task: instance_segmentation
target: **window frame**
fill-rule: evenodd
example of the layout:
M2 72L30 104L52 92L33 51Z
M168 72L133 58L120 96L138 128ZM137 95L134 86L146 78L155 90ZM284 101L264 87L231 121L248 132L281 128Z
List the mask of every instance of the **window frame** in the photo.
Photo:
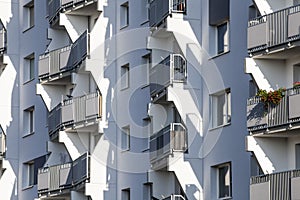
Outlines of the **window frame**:
M35 130L35 112L34 114L35 109L34 106L32 106L28 108L23 111L24 115L23 113L23 119L24 123L23 124L25 132L24 131L24 136L28 136L29 135L34 134Z
M130 188L124 188L126 189L122 189L121 192L121 199L124 200L130 200L131 199L130 196ZM127 198L123 196L125 196L126 194Z
M130 87L130 67L129 63L126 64L121 66L120 73L120 80L121 90L124 90Z
M124 151L129 151L130 149L130 126L128 125L129 126L122 127L121 132L121 150ZM123 143L124 139L126 139L125 141L126 143L127 144Z
M25 31L32 28L35 24L35 19L34 0L31 1L25 5L23 6L24 10L24 19L26 20L25 27L24 26Z
M35 55L36 54L32 53L31 54L25 57L24 58L23 63L24 61L24 84L28 83L29 82L30 82L35 79Z
M228 88L226 89L210 95L210 99L211 105L210 107L211 111L211 128L215 128L222 127L228 125L230 125L232 121L232 111L231 107L232 97L231 90L232 89ZM220 113L219 102L219 97L222 97L224 94L224 98L225 114L224 111L224 106L223 109L222 114L223 115L219 116L221 112ZM219 123L219 118L222 117L222 123Z
M121 29L125 28L129 26L129 1L127 1L125 2L120 5L120 13L119 11L120 17L120 29Z
M216 179L217 187L217 198L220 199L231 199L232 197L232 172L231 163L229 162L227 163L226 163L216 166L217 170L217 181ZM228 171L229 175L229 186L228 193L229 191L229 196L220 196L220 177L221 179L220 174L220 169L225 167L228 167L229 173ZM226 178L226 173L224 178L225 180ZM225 187L226 187L225 183L224 186ZM226 181L227 180L223 181L226 182Z
M219 55L224 54L230 51L230 38L229 30L230 32L229 25L229 21L225 21L215 26L216 32L216 54ZM220 40L219 36L220 30L219 28L225 26L226 24L226 31L221 36L223 35L223 38L221 39L222 43L218 43L220 42ZM221 52L220 49L220 44L221 46Z

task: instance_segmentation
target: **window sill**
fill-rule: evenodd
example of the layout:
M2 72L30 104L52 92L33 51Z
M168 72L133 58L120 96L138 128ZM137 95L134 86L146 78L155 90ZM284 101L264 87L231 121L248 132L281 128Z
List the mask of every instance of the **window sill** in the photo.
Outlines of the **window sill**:
M142 26L146 24L149 23L149 19L148 19L144 21L139 25Z
M126 28L130 25L128 24L121 26L120 29L121 30Z
M33 81L35 79L33 78L32 78L28 80L23 83L23 85L25 85Z
M23 33L24 33L30 30L35 26L33 25L29 27L24 30Z
M223 52L219 54L213 56L208 59L211 60L219 57L226 54L230 53L230 50Z
M26 134L21 137L24 138L25 138L30 136L34 134L34 132L33 132Z
M229 200L233 198L231 197L222 197L224 198L219 198L219 200Z
M215 127L210 128L209 131L211 131L225 127L231 125L231 122L229 122Z
M22 187L22 191L28 190L33 188L35 186L33 185L29 185L31 186L27 186L23 188Z

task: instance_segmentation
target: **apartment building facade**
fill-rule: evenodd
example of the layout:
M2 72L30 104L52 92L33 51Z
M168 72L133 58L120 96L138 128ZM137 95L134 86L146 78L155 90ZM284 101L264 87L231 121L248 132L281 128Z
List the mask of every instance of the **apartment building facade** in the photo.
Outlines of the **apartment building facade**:
M259 13L261 14L250 20L248 24L248 51L249 55L245 61L245 72L251 74L253 81L253 86L250 91L250 97L247 103L247 125L249 134L246 139L246 149L252 153L252 158L250 194L250 199L300 199L299 189L299 130L298 121L299 115L298 111L299 93L299 88L297 84L299 80L299 58L298 54L299 48L299 1L278 1L270 0L268 1L253 1L257 8L257 11L253 10L253 17Z
M0 29L1 71L0 86L5 95L0 101L4 113L0 117L2 145L1 156L2 175L0 181L0 194L6 199L72 200L133 199L182 199L249 199L250 155L245 151L246 121L246 105L249 77L243 71L244 59L247 55L247 30L248 12L252 5L252 1L228 0L138 0L25 0L19 1L7 0L0 3L2 25Z

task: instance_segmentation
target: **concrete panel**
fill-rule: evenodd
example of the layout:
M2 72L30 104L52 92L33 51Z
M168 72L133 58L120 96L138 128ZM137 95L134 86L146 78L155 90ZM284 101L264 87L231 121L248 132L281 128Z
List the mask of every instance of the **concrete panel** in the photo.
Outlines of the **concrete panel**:
M262 183L254 184L250 185L250 200L270 200L270 186L269 182L266 182Z
M299 22L300 16L300 12L296 12L298 13L295 13L288 15L288 37L296 36L300 34L300 20Z
M248 49L250 49L259 46L266 45L267 43L267 24L266 22L254 26L248 27Z
M300 117L300 107L298 106L300 101L300 95L298 94L299 95L295 95L289 96L289 119L296 118L296 117Z

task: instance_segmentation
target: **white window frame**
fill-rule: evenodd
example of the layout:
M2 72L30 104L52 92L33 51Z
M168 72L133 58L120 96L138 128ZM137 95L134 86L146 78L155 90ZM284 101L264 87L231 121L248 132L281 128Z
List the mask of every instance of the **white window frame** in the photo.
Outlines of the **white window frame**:
M229 88L216 93L211 95L211 116L212 114L211 121L211 127L214 128L223 126L227 125L231 123L231 92L230 88ZM223 97L224 95L224 103L222 108L220 105L220 97Z
M22 169L24 169L23 176L24 180L23 178L23 187L26 188L31 187L35 184L34 182L35 176L34 165L34 161L31 161L23 164L24 168Z
M129 151L130 149L130 126L126 126L122 128L121 133L121 150L124 151Z
M34 0L31 1L24 6L24 20L26 20L25 25L25 30L29 29L34 26L35 22L35 17L34 4Z
M24 83L30 82L30 81L34 80L35 76L35 58L34 53L33 53L29 55L24 58Z
M130 84L130 67L128 62L127 64L126 64L122 66L121 67L121 78L120 76L121 84L120 82L121 86L121 90L129 88Z
M124 28L128 26L129 26L129 3L128 1L120 5L120 29Z
M24 127L23 127L25 132L24 133L25 137L27 135L33 134L35 130L35 118L34 107L32 107L34 106L30 107L24 110L24 114L23 118L24 116L23 122L24 120Z
M232 197L232 184L231 167L231 163L227 163L217 166L217 195L218 199L231 199ZM226 185L226 181L227 183L229 188L228 189L229 195L227 196L221 196L220 191L221 184L220 181L220 169L227 167L228 167L228 172L226 173L224 179L225 179L224 183L225 181L224 187L228 186Z
M218 55L221 54L225 53L229 51L229 30L230 32L229 27L229 22L227 21L224 22L217 25L216 26L216 52ZM226 25L227 30L226 31L223 36L223 43L219 43L219 34L220 30L219 28L225 25ZM219 51L219 47L222 46L223 51Z

